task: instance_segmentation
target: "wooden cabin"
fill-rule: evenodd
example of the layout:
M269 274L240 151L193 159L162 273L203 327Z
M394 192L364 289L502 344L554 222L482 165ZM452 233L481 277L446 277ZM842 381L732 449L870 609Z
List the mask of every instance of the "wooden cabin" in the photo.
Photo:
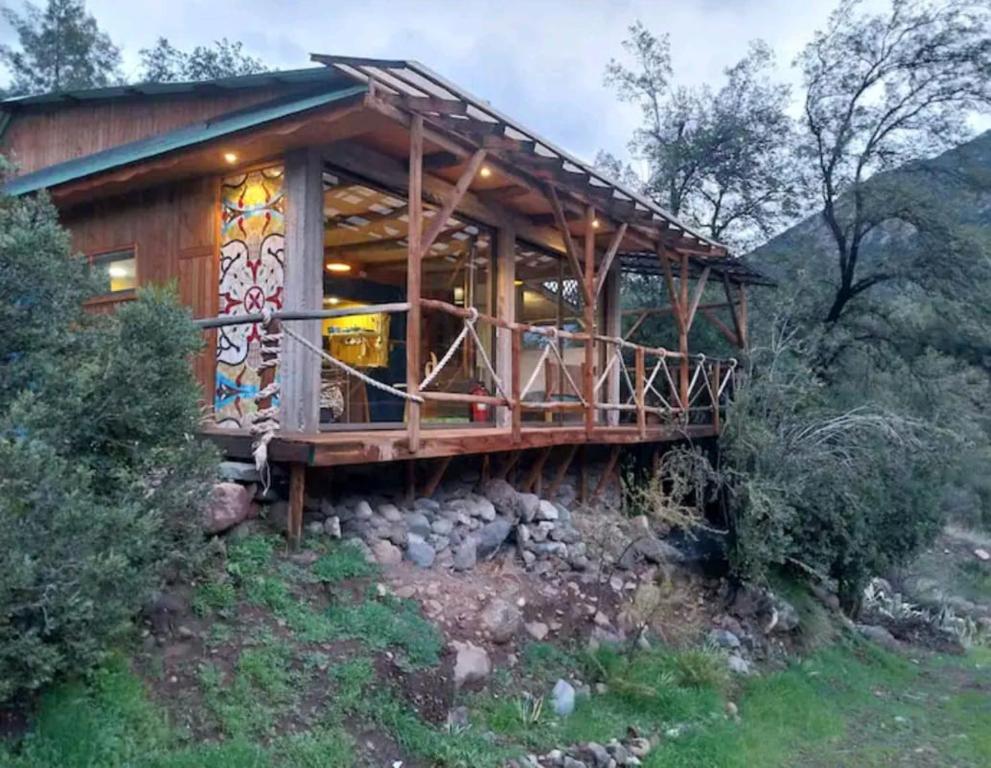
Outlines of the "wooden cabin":
M201 82L123 86L12 99L0 104L0 150L18 169L5 188L12 195L48 190L76 247L102 276L106 293L92 301L92 311L110 311L144 283L172 281L203 327L207 346L194 365L212 415L204 430L233 457L248 457L261 437L271 461L292 464L301 489L303 467L436 458L428 486L455 454L505 455L486 467L498 474L527 450L532 488L555 446L564 472L580 445L608 445L621 445L717 436L737 362L688 348L689 329L703 317L737 348L747 347L746 285L762 279L745 264L665 211L417 62L315 55L313 68ZM646 317L668 317L678 343L668 350L637 343L638 328ZM649 306L625 307L622 287L630 274L652 276L659 290Z

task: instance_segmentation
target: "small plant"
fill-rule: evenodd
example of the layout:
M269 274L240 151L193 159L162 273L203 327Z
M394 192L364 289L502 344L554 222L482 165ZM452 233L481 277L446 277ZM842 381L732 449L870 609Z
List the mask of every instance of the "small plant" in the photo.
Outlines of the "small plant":
M312 566L312 573L319 581L329 584L335 584L346 580L374 576L378 571L377 567L366 560L363 552L351 541L345 541L332 546L329 552L318 559Z
M199 616L205 616L215 610L222 615L227 615L236 603L236 594L233 585L228 582L209 581L199 585L196 590L192 602L192 609Z
M699 648L691 649L679 652L672 656L672 670L676 684L682 687L698 689L711 688L717 690L723 690L728 683L729 677L725 655L722 651L711 645L707 644Z
M403 651L409 663L414 667L431 666L437 664L443 643L442 636L435 626L421 617L416 602L387 598L382 600L365 600L355 604L331 608L328 614L336 637L359 639L373 649L382 650L391 647L397 647Z
M241 583L252 576L264 572L271 560L272 556L278 545L278 540L274 537L258 535L251 535L231 546L228 551L227 564L227 572Z
M517 711L520 722L525 729L528 729L535 726L540 722L543 712L544 698L541 696L535 696L525 691L517 700Z

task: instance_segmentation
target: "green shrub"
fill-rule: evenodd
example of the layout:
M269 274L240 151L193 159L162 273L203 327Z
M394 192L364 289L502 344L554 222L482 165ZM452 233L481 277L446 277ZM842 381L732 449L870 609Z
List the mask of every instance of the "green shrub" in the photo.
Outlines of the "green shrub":
M20 691L36 690L64 671L82 672L99 660L167 573L197 565L202 547L202 504L215 467L217 453L194 439L199 423L199 393L188 360L201 346L200 335L169 288L146 289L111 316L89 317L79 305L86 294L87 276L58 226L55 211L43 200L0 200L0 319L6 326L0 337L0 602L0 703Z
M328 553L322 556L313 564L312 573L320 581L328 584L332 584L351 579L374 576L378 571L376 565L368 562L361 549L349 540L333 545Z

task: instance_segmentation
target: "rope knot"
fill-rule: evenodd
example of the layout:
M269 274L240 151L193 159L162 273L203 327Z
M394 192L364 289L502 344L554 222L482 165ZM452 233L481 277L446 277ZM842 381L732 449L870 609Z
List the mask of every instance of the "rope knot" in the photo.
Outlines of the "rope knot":
M262 323L263 327L268 328L272 320L273 315L273 311L270 306L263 307L261 312L262 318Z
M467 322L474 324L477 320L479 316L479 311L473 306L468 307L469 316Z

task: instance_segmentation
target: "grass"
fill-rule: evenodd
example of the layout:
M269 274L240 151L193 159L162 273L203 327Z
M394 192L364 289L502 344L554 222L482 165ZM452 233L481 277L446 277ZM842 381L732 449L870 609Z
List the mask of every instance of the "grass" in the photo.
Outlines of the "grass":
M333 627L334 637L359 640L373 650L395 649L400 651L412 667L432 666L438 663L440 652L443 646L443 637L435 626L421 616L418 605L412 601L387 597L378 599L366 599L352 604L330 607L327 615Z
M181 698L177 714L192 730L173 727L165 711L148 697L143 683L120 657L86 679L59 685L42 697L33 731L13 750L0 746L0 767L21 768L348 768L360 762L380 764L381 755L366 755L348 733L378 732L398 745L406 763L451 768L500 768L512 757L582 742L622 738L631 726L644 735L667 734L644 762L645 768L693 767L720 768L853 765L880 768L916 763L930 767L991 765L991 649L977 648L966 657L924 657L916 662L888 654L860 640L844 640L779 672L744 681L728 679L724 654L713 648L640 650L624 654L603 647L594 653L547 643L530 643L521 650L519 666L495 669L485 692L459 698L471 711L469 728L452 730L426 722L378 670L377 655L389 650L402 668L428 668L437 664L444 639L413 602L353 590L375 572L347 545L331 545L310 567L275 556L279 540L255 536L231 546L225 575L199 585L194 600L201 615L212 618L203 657L190 659L183 681L194 671L195 683ZM549 693L558 678L605 684L604 692L578 698L574 713L565 719L555 715ZM810 637L822 634L818 602L786 582L774 587L798 608ZM150 683L169 685L157 655L144 667ZM726 701L736 702L742 719L736 723L725 716ZM321 583L332 587L332 605L324 610ZM194 742L191 732L215 734L213 742Z

